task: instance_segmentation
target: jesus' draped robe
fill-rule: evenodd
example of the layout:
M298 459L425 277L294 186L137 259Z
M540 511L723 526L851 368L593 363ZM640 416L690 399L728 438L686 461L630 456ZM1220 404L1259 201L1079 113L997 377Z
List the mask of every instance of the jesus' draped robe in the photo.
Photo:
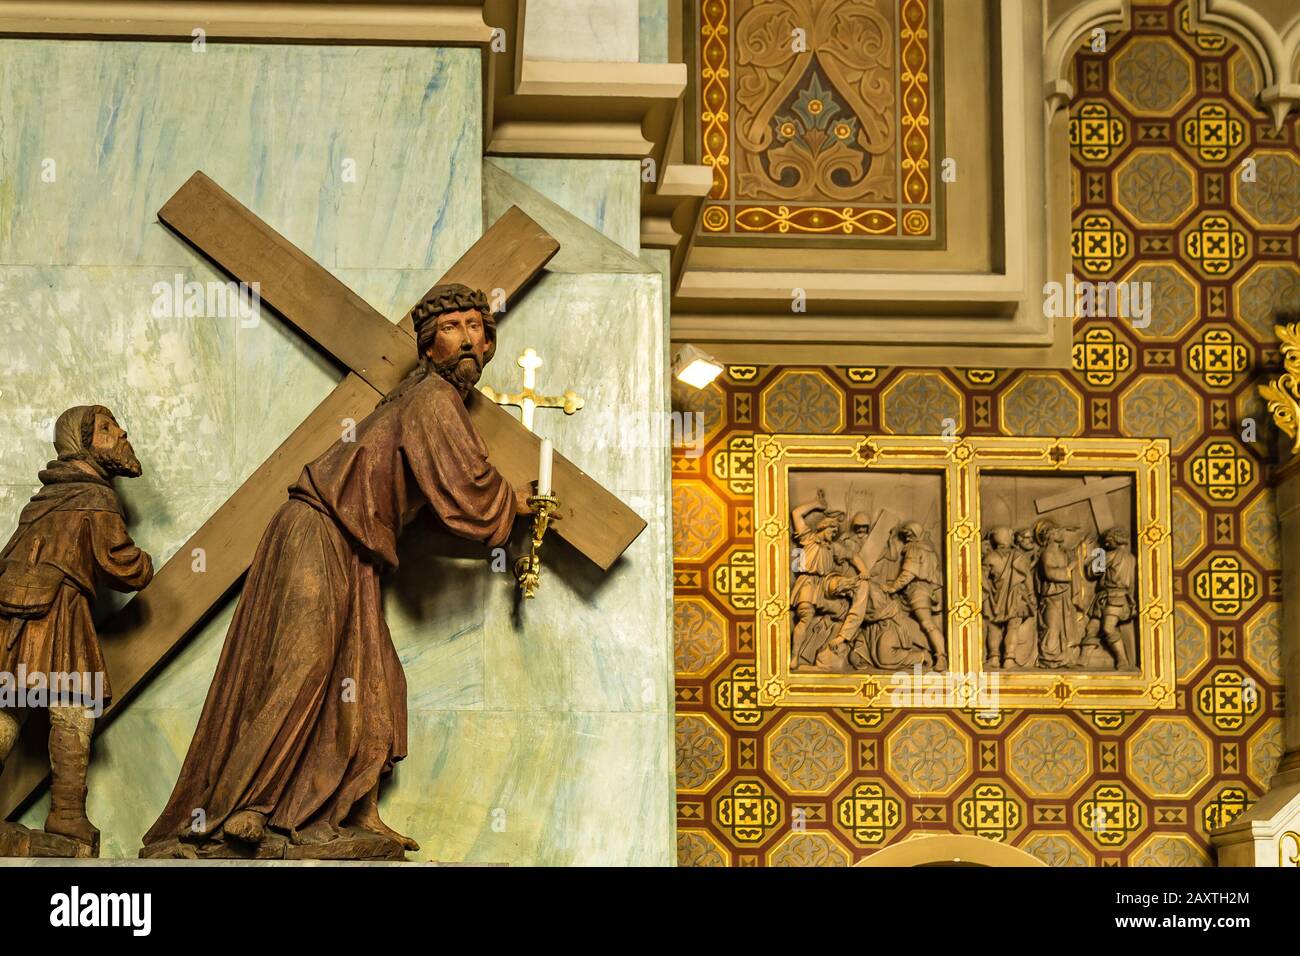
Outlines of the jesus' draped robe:
M336 827L406 751L406 683L383 613L380 574L397 565L397 543L405 514L425 502L444 527L462 537L498 547L508 537L515 512L514 490L491 464L458 392L441 377L431 374L373 412L357 426L354 440L341 440L306 467L261 538L190 748L168 805L144 839L145 845L173 837L215 835L229 816L242 809L264 813L269 827L291 833L323 819Z

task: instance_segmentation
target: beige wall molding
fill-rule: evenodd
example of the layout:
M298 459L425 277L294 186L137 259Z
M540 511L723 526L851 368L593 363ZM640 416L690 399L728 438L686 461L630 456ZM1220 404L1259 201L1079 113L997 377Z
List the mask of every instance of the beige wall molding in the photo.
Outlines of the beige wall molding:
M657 191L661 196L678 197L702 197L707 196L712 186L713 176L710 168L702 165L668 164L660 176Z
M1282 787L1274 787L1249 809L1224 828L1211 831L1209 835L1216 848L1218 865L1225 867L1272 867L1293 868L1300 867L1300 783Z
M643 248L650 248L675 249L682 239L682 235L675 230L669 217L643 215L641 223L641 232L640 243Z
M1048 865L1024 850L971 834L922 834L890 845L856 863L855 867L900 867L960 865L994 867L1043 867Z
M485 151L495 155L586 156L636 158L650 157L667 138L674 109L687 84L684 64L650 64L583 61L533 61L524 56L516 61L507 56L485 52L494 87L492 128ZM555 127L547 132L540 127Z
M641 158L648 154L654 145L642 135L641 124L634 122L583 123L534 120L499 120L494 125L487 149L489 155L557 156L608 158Z
M685 64L574 60L564 61L530 55L525 27L529 15L527 0L483 0L484 21L504 32L508 47L503 53L487 48L484 54L492 105L485 127L489 131L486 152L496 155L581 156L639 158L660 153L669 136L673 113L688 82ZM629 125L638 127L643 136L630 135ZM556 130L541 130L545 124L556 124Z
M1275 129L1280 129L1289 111L1300 109L1300 6L1293 0L1194 0L1190 8L1193 25L1206 27L1227 34L1240 42L1253 56L1261 73L1260 103L1272 116Z
M1048 19L1044 45L1044 73L1045 95L1050 115L1063 108L1073 99L1075 91L1070 80L1071 67L1078 45L1097 29L1128 29L1131 25L1131 0L1050 0L1046 5Z
M617 62L537 60L524 57L515 89L520 95L543 96L568 96L602 98L622 98L652 100L676 100L686 88L686 65L678 63L631 63Z
M78 36L192 40L192 30L202 27L208 39L341 41L457 45L487 43L491 31L483 18L483 3L323 2L319 0L271 0L267 2L175 0L0 0L0 34L67 37Z

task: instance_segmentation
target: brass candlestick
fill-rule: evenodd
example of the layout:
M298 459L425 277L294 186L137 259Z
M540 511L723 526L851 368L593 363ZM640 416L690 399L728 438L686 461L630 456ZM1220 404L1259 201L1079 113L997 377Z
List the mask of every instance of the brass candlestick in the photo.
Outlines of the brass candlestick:
M539 584L540 574L540 563L539 550L546 531L550 524L552 514L558 510L559 504L558 499L553 495L532 495L526 500L534 514L530 549L529 553L518 558L514 566L514 572L524 597L530 599L534 597Z

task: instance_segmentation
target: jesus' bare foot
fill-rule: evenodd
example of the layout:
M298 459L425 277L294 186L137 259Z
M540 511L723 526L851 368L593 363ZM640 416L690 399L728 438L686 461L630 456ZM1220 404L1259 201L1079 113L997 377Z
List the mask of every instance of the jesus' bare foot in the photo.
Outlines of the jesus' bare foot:
M226 836L248 843L257 844L264 839L266 816L260 813L244 809L233 814L224 822L223 831Z
M356 811L348 822L351 826L395 841L402 845L405 850L417 852L421 846L412 838L401 834L394 830L381 820L376 809L372 807L366 807Z
M293 831L290 835L290 842L296 845L319 845L327 843L339 838L339 830L325 819L318 819L304 827Z

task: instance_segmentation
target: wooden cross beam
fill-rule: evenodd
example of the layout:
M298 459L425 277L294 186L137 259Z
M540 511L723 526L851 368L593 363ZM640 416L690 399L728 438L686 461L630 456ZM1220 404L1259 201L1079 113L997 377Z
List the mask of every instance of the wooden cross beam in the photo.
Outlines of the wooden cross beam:
M418 363L410 312L397 324L390 323L321 266L273 230L201 172L196 172L160 210L159 219L236 280L259 285L261 299L349 370L344 379L154 576L152 583L99 628L116 696L105 716L111 716L192 634L247 571L260 537L305 464L322 454L341 436L343 419L361 420ZM560 454L554 454L553 485L563 519L551 528L604 570L609 568L645 527L645 521ZM558 243L517 207L512 207L472 246L441 280L487 290L501 289L511 305L557 251ZM487 446L491 462L513 486L525 486L536 477L539 441L506 411L475 392L468 403L470 415ZM26 802L48 776L48 756L31 720L0 777L0 819L7 819ZM205 553L205 571L193 571L196 548Z
M1088 476L1083 479L1083 486L1034 500L1036 511L1041 514L1059 509L1080 502L1087 501L1090 506L1098 533L1102 534L1116 526L1116 521L1107 496L1112 492L1131 487L1131 479L1124 476L1116 476L1105 478L1094 476Z
M899 522L898 516L886 507L878 511L872 524L867 538L863 543L859 554L869 573L888 549L890 539Z

